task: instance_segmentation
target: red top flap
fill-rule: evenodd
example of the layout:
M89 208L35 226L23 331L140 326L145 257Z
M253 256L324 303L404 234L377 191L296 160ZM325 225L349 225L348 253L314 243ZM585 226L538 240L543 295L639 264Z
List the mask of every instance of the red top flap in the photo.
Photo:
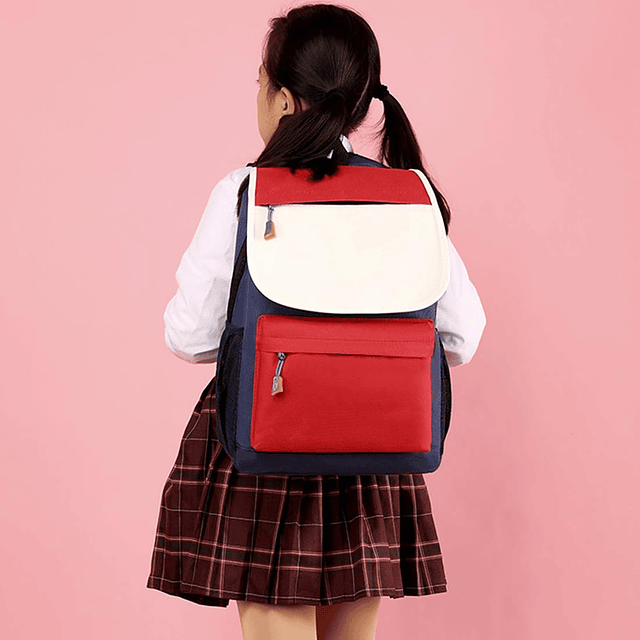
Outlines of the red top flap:
M294 176L288 167L258 167L256 173L255 206L301 203L343 201L392 203L401 204L432 204L429 196L419 176L412 170L378 167L356 166L340 166L339 171L333 176L327 176L319 182L312 182L308 179L312 172L307 169L298 169Z

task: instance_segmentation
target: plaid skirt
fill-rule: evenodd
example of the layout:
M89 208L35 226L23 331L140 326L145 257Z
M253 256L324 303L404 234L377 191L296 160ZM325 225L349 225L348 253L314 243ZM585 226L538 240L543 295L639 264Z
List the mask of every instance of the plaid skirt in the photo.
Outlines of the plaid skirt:
M329 605L369 596L422 596L446 591L445 572L427 490L422 474L347 476L296 476L244 474L238 471L216 437L214 377L204 389L183 434L176 460L163 489L147 587L205 605L226 607L231 599L273 604Z

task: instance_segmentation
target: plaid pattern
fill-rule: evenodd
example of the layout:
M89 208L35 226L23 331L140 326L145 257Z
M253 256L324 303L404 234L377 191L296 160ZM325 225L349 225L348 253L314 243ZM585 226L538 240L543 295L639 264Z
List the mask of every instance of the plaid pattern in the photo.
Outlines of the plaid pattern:
M354 476L286 476L245 474L238 472L217 439L213 378L202 392L182 438L177 458L163 489L150 573L146 586L208 606L227 606L230 599L273 604L328 605L369 596L399 597L425 595L447 591L444 568L424 478L421 474Z

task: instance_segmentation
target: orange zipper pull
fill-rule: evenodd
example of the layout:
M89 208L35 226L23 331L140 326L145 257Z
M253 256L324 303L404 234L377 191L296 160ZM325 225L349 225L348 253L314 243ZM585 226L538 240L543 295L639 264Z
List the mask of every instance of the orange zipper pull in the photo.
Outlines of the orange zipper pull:
M275 237L275 228L274 224L272 220L273 210L274 209L272 205L268 205L268 216L265 229L264 236L265 240L271 239Z

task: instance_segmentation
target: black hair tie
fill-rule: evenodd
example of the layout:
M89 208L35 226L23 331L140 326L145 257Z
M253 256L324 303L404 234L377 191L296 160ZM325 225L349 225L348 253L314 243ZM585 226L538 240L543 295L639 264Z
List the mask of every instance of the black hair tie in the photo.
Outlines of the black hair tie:
M343 90L339 88L332 88L326 93L324 97L324 101L329 101L335 97L337 97L343 100L347 100L345 94Z
M380 83L376 88L373 93L373 97L383 101L390 93L386 85Z

